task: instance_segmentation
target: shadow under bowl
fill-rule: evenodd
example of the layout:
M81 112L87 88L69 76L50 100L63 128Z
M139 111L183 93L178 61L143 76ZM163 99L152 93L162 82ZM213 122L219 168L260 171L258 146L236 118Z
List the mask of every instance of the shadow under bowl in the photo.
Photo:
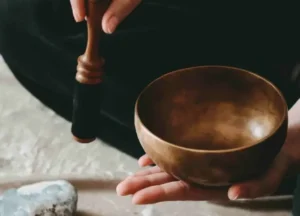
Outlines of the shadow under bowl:
M155 80L144 89L137 100L135 108L135 126L139 140L145 151L160 168L177 178L190 183L194 183L206 186L225 186L255 177L266 170L280 150L286 138L287 128L287 104L281 92L269 81L251 72L238 68L223 66L201 66L179 70L169 73Z

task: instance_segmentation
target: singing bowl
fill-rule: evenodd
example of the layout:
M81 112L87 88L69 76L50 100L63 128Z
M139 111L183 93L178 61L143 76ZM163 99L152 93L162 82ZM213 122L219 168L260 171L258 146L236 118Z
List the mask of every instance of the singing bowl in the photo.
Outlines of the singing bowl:
M144 150L156 164L163 170L176 178L189 183L193 183L204 186L228 186L234 183L254 178L261 174L269 167L285 141L287 132L287 105L284 97L277 87L263 77L242 69L224 66L199 66L175 71L162 76L150 83L140 94L135 105L135 126L138 138Z

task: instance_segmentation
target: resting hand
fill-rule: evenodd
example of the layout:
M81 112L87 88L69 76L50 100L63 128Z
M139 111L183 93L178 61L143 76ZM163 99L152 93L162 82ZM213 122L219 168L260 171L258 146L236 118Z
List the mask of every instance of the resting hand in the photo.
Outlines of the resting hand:
M117 27L134 9L140 4L141 0L112 0L112 1L108 9L105 13L102 20L102 26L105 33L110 34L114 32ZM74 19L78 22L80 22L84 20L86 15L85 6L85 0L70 0L72 8Z
M230 187L229 190L219 189L212 190L196 188L176 179L164 172L158 167L152 167L141 171L132 176L130 176L120 183L117 187L117 193L122 196L133 195L132 200L134 204L149 204L167 201L192 200L213 201L231 199L229 200L242 199L252 199L273 194L278 188L283 179L288 173L293 171L295 173L299 171L292 168L299 167L300 161L300 99L289 112L289 126L287 139L282 149L267 172L259 178L249 181L236 184ZM146 155L145 155L139 159L139 165L143 167L153 164L150 158Z

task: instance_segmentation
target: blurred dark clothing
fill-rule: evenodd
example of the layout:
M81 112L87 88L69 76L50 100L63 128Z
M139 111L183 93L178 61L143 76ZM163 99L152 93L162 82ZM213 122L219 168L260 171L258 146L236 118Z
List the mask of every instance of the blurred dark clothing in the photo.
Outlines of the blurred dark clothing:
M297 7L292 5L286 6L282 4L269 6L247 4L243 2L239 5L230 5L218 2L193 0L144 0L140 6L122 23L114 34L104 36L101 45L102 52L106 60L105 98L99 128L99 138L108 140L110 144L135 157L140 157L144 153L136 138L133 123L133 111L135 101L140 91L152 80L165 73L185 67L209 64L220 64L241 67L255 72L269 79L280 88L291 107L300 94L300 81L292 78L292 72L300 59L300 31L296 30L299 25ZM0 52L16 77L31 93L49 107L65 118L70 120L72 109L72 98L73 84L76 71L77 57L83 53L86 45L86 28L85 23L76 23L73 19L69 0L0 0Z

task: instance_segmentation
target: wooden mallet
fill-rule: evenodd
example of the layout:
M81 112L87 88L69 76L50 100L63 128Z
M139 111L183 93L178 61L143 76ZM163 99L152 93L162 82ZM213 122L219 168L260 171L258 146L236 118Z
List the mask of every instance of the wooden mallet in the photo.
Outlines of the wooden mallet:
M101 53L99 47L101 37L103 33L101 22L103 16L109 5L109 1L105 0L86 0L87 26L87 32L88 36L86 49L83 55L79 56L76 76L76 80L74 88L73 109L72 127L71 130L75 140L81 143L88 143L94 141L96 138L103 94L102 84L104 75L103 67L104 63L104 59L101 57Z

